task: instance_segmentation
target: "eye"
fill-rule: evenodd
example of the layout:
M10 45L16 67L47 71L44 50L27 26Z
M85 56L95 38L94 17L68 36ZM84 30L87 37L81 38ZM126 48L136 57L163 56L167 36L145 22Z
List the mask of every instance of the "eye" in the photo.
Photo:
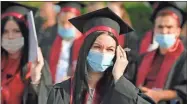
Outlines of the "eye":
M112 52L114 51L114 49L110 48L106 50Z
M159 25L158 28L162 29L164 27L161 25Z
M93 46L94 49L99 49L101 47L99 46Z
M3 34L7 34L9 32L6 30L4 30Z
M173 28L173 26L167 26L168 30L169 29Z
M16 33L20 33L21 31L18 29L17 29L12 30Z

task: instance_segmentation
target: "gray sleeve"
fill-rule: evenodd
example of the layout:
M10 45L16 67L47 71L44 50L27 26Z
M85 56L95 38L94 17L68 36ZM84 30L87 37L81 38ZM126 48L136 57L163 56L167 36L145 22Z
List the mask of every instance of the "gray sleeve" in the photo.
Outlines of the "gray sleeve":
M41 75L40 83L38 85L32 84L31 84L35 92L38 94L42 91L39 90L41 89L47 88L48 91L50 89L47 87L54 85L52 83L52 79L49 69L49 67L46 61L44 61L44 65L41 71L42 74Z
M122 76L116 83L114 89L116 92L123 96L125 96L125 97L130 100L128 100L129 104L155 104L152 99L151 99L145 95L141 93L140 94L140 90L134 86L131 82L124 77Z
M37 85L35 85L31 84L31 86L34 92L31 93L36 93L37 95L37 100L38 104L46 104L48 95L49 93L49 91L53 84L52 83L52 79L50 74L48 65L46 61L45 60L44 65L41 72L42 73L41 75L41 79L39 84Z

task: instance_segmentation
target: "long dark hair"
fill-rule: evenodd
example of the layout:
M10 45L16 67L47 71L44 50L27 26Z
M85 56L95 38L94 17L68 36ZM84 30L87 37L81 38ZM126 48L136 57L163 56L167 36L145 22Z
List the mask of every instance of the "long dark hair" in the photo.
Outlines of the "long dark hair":
M104 33L105 32L93 32L85 38L84 42L80 50L78 59L76 69L73 80L73 87L72 85L73 93L73 104L82 104L84 100L85 94L85 92L87 92L89 88L88 87L88 66L86 57L87 57L89 51L97 37ZM113 84L111 84L113 80L112 73L113 66L111 66L105 71L103 76L100 80L99 82L102 82L102 84L99 89L100 94L104 94L104 90L107 89L103 87L107 86L108 87ZM116 42L116 45L117 47L118 43L117 39L112 33L108 32L108 35L112 37ZM114 57L113 61L115 64L116 57ZM103 93L100 92L103 91ZM103 96L101 95L100 95L101 97Z
M22 53L21 51L22 55L21 57L19 69L21 69L21 78L24 79L27 72L27 70L22 70L24 69L28 69L26 68L22 68L27 64L28 60L28 55L29 47L28 43L29 41L28 39L29 35L29 31L27 26L25 22L19 19L12 16L8 16L2 19L1 20L1 38L4 32L4 29L7 22L11 20L15 21L18 25L23 37L24 37L24 45L22 49ZM1 47L1 56L5 56L6 60L8 56L8 52L4 49ZM1 40L2 42L2 39Z

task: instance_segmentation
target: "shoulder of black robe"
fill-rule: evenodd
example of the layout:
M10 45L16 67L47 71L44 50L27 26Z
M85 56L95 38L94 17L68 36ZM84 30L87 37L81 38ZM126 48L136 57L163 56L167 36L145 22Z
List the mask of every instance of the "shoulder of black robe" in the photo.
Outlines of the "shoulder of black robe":
M46 104L47 99L49 91L53 84L52 83L52 79L49 69L47 62L45 60L44 65L41 72L41 77L40 84L38 85L33 85L30 83L28 84L24 90L23 100L23 104Z
M140 90L134 86L131 82L124 77L122 76L116 83L114 87L111 92L113 93L110 95L108 96L110 96L110 100L106 100L109 102L107 103L105 104L116 104L114 103L118 102L118 104L155 104L155 103L152 99L140 92Z
M104 104L116 104L114 103L118 102L118 104L155 104L152 99L151 99L145 95L139 92L139 89L138 89L129 81L124 77L121 77L112 88L111 90L107 91L107 92L103 99L101 103ZM47 104L69 104L70 96L70 80L67 80L63 82L58 84L54 85L50 92L48 97Z
M138 45L139 42L139 38L136 33L137 32L132 31L134 32L132 32L125 34L125 47L124 48L128 47L129 48L134 51L137 51L138 52L139 43Z
M70 79L67 80L62 82L54 85L51 89L49 93L48 99L47 100L47 104L69 104L70 100Z
M187 48L187 36L180 36L180 38L185 48L186 50Z
M187 55L187 51L185 50L181 55L179 59L173 66L171 72L169 74L168 79L165 86L166 89L171 89L177 91L177 96L178 94L176 101L180 102L180 104L187 104L187 97L186 99L187 93L187 57L186 59Z
M140 56L139 53L136 51L132 50L128 52L127 53L127 58L129 62L124 73L124 76L130 81L134 84L135 84L136 78L137 69L140 62L142 58L141 54Z

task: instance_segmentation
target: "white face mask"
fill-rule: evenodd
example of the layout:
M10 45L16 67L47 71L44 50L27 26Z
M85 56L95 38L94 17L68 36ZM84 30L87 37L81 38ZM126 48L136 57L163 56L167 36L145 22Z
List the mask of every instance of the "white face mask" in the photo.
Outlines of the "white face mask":
M18 38L9 40L11 39L7 39L3 38L2 41L2 46L8 53L12 53L12 54L17 52L19 50L24 46L24 38L22 37Z

